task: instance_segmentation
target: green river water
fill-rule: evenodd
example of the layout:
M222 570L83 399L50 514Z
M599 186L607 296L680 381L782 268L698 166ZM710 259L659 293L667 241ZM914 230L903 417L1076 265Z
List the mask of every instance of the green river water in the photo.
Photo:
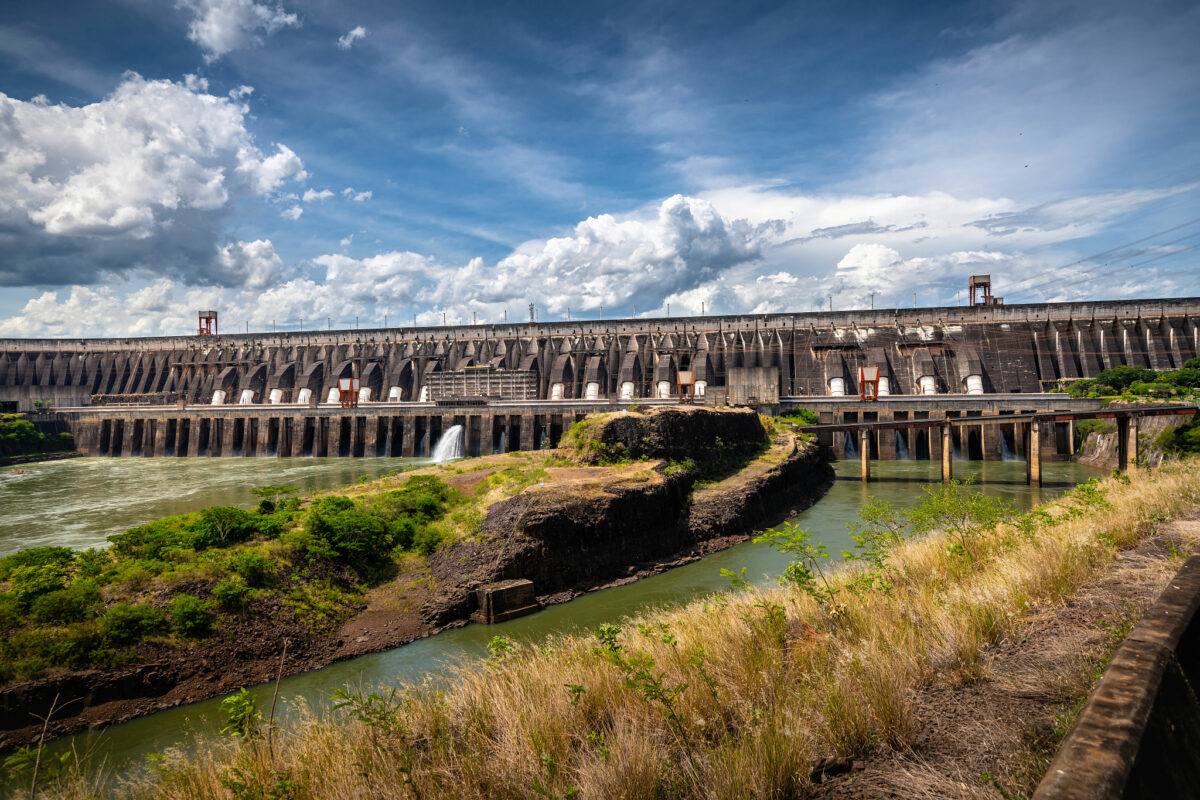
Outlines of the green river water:
M251 487L280 482L312 490L353 482L363 475L379 475L416 462L410 459L77 459L31 465L34 475L0 479L0 554L43 543L85 547L101 544L107 535L158 517L219 504L252 504ZM280 717L286 722L301 701L318 710L327 708L329 694L338 687L365 688L440 679L452 665L485 658L487 641L498 633L516 641L539 642L550 636L583 630L652 608L681 603L729 587L719 575L721 568L742 569L759 583L769 582L783 570L787 560L764 544L745 543L634 584L595 592L529 616L492 626L473 625L448 631L399 648L350 660L285 679L280 686ZM851 546L846 526L870 495L906 508L919 502L922 487L940 480L940 461L873 461L871 484L860 482L857 461L836 462L837 481L824 497L794 520L835 554ZM187 749L197 736L212 736L220 724L217 698L56 741L47 747L54 752L73 746L118 774L141 766L147 755L175 747ZM1023 461L955 462L956 476L978 475L980 491L1010 499L1021 510L1045 501L1100 472L1074 463L1044 462L1044 486L1038 490L1025 485ZM271 703L271 686L257 688L262 706Z

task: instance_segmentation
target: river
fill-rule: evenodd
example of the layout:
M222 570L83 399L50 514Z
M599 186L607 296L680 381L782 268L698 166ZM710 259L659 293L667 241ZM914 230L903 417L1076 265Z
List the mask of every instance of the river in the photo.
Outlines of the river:
M113 498L128 490L145 517L121 517L125 526L166 514L192 510L213 502L232 503L252 499L247 487L278 481L316 489L365 474L381 474L404 464L399 459L279 461L256 469L256 462L224 459L135 460L89 459L35 466L58 474L57 489L31 489L27 497L41 497L42 516L26 501L16 503L21 523L6 518L0 531L0 548L13 549L7 537L19 534L25 542L86 547L101 541L117 523L111 512L103 514L89 512L89 502L109 508L121 506ZM484 658L488 639L498 634L521 642L539 642L552 635L590 629L651 608L677 604L728 587L719 570L747 568L747 575L759 584L773 581L787 561L765 544L745 543L634 584L595 592L529 616L492 626L473 625L448 631L399 648L353 659L283 680L280 689L280 717L286 722L300 699L317 709L326 707L329 694L338 687L364 688L437 679L452 664ZM836 462L837 481L821 500L793 520L836 554L852 545L846 527L869 496L909 508L920 500L922 488L940 480L940 462L920 461L873 462L871 484L859 481L857 461ZM47 748L58 752L71 747L105 761L109 769L119 774L144 762L146 755L175 747L188 748L196 736L212 736L220 723L217 698L56 741ZM1039 489L1025 486L1023 461L955 462L956 476L978 475L980 491L1009 499L1020 509L1030 508L1101 472L1075 463L1044 462L1044 485ZM151 484L166 490L180 482L188 484L187 494L154 500ZM92 521L62 527L64 504ZM259 687L260 705L270 704L270 687ZM17 492L19 485L10 484L0 492ZM6 505L11 494L0 494L0 502ZM132 463L146 471L141 479Z

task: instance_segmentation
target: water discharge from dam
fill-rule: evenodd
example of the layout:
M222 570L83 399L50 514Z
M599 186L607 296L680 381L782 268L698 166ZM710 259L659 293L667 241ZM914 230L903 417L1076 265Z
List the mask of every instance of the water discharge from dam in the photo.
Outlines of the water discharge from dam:
M659 575L627 585L595 592L525 617L495 625L471 625L445 632L398 648L349 660L283 680L280 689L280 705L285 726L305 704L322 714L334 689L369 690L378 686L444 679L454 664L478 662L487 657L486 642L498 634L519 642L540 643L550 636L589 631L604 622L618 622L624 617L658 607L676 605L728 587L719 570L744 568L758 585L770 585L786 565L787 559L764 544L744 543ZM920 501L922 488L940 481L940 462L923 460L873 462L874 483L862 484L855 460L835 462L838 479L824 498L792 520L835 554L852 546L846 527L870 496L907 508ZM75 747L95 760L106 759L108 768L118 775L143 767L146 755L172 748L188 749L193 736L214 736L223 722L218 697L109 727L103 731L67 737L47 745L52 754ZM1044 465L1045 484L1041 488L1026 486L1023 463L973 460L955 465L958 476L977 474L982 492L1011 500L1021 510L1053 498L1070 487L1102 472L1069 462L1049 462ZM164 460L181 467L176 479L189 482L199 499L207 490L205 482L219 478L202 460ZM64 532L60 541L53 541L54 524L34 525L27 512L25 524L39 529L38 544L70 543L100 539L108 524L93 517L97 530ZM110 495L100 482L82 486L87 494L78 502L103 501ZM271 703L271 686L257 688L260 706ZM354 475L365 471L366 463L341 461ZM381 459L380 472L395 468L395 460ZM302 482L297 474L290 476L293 485ZM139 462L143 469L160 460ZM15 549L5 539L0 542L8 550ZM106 459L106 467L123 463Z
M464 457L464 426L456 424L446 430L439 439L433 451L431 458L434 463L441 464Z

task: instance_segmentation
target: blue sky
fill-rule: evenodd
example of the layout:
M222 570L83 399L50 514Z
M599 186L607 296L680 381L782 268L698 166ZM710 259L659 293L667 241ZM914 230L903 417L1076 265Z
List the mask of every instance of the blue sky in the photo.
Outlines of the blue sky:
M117 0L107 3L10 4L0 24L0 333L9 337L187 333L197 308L218 307L225 329L368 325L525 318L531 301L542 319L600 316L776 311L904 305L954 303L969 274L988 272L1007 301L1196 295L1200 213L1200 7L1193 3L615 3L595 4L195 0Z

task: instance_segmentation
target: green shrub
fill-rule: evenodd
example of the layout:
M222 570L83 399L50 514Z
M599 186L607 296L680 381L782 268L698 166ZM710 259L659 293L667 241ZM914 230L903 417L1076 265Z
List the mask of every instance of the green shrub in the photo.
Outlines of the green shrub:
M198 638L206 635L210 632L214 618L212 612L212 603L190 594L179 594L172 599L169 605L169 609L171 620L171 629L180 635L191 638Z
M393 546L393 539L385 519L361 511L346 497L330 497L316 503L310 513L305 529L313 538L326 544L329 557L334 561L364 573L389 556Z
M239 575L218 582L212 589L212 595L222 608L232 611L239 611L244 609L249 599L251 589Z
M135 644L146 636L161 630L166 622L162 611L144 604L120 603L110 609L101 619L101 634L105 641L118 646Z
M1184 362L1183 367L1185 369L1191 369L1200 370L1200 355L1187 360Z
M431 526L422 526L413 537L412 548L425 555L430 555L435 551L444 539L444 535L441 530Z
M76 557L76 552L70 548L55 546L44 546L22 550L4 557L0 559L0 580L7 579L15 568L24 567L54 565L64 569L70 566Z
M94 548L89 549L78 553L76 558L77 574L84 578L98 578L114 558L108 550L102 550Z
M243 579L246 584L255 587L262 587L267 585L273 580L275 575L274 566L271 559L260 553L242 552L237 552L230 555L227 562L227 568L236 575Z
M200 511L200 518L193 527L195 534L195 550L215 547L224 547L251 539L257 532L257 520L254 514L234 507L215 506Z
M126 533L110 536L109 540L112 544L112 553L119 558L137 558L151 560L161 560L169 555L170 551L182 549L190 550L195 548L196 534L193 528L199 519L198 514L187 514L160 519L144 525L129 529Z
M81 622L94 616L102 604L100 589L95 581L84 579L76 582L64 589L49 592L38 597L31 604L31 613L35 620L46 625L66 625L72 623Z
M19 601L8 592L0 593L0 634L6 634L20 626L23 616Z
M1156 397L1161 398L1173 396L1175 392L1172 386L1165 383L1137 381L1131 384L1128 390L1133 394L1139 396Z
M9 575L9 591L23 609L29 609L32 603L40 596L65 588L64 569L61 565L52 563L47 564L20 566L13 569Z
M811 425L819 423L819 417L817 413L809 409L801 407L796 407L779 416L785 420L796 424Z
M1200 369L1196 368L1185 368L1178 370L1164 373L1158 376L1155 381L1169 384L1178 387L1195 388L1200 387Z
M1186 455L1200 453L1200 420L1195 419L1191 422L1174 426L1162 432L1155 440L1156 447L1166 453L1174 455Z

